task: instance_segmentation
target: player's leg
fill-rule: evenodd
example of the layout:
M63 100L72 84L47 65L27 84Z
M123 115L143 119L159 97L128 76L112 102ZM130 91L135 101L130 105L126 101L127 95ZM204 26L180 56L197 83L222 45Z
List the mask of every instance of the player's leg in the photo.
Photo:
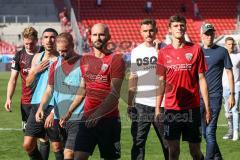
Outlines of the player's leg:
M156 122L156 119L153 123L154 128L160 142L162 147L163 152L165 159L166 160L168 160L169 156L168 148L166 139L164 137L164 108L162 108L164 107L160 108L160 115L159 120L158 118ZM154 113L155 108L152 109L154 109L153 112Z
M169 160L177 160L179 159L180 151L180 141L178 140L167 140L167 142L169 150Z
M200 160L204 157L201 151L200 145L201 141L201 119L200 108L193 108L195 109L190 109L186 110L186 111L183 116L184 116L182 120L184 124L183 130L182 133L182 137L183 141L188 141L189 143L189 147L190 153L193 159L194 160Z
M93 128L88 128L85 126L85 122L80 122L79 124L79 128L77 134L75 143L74 148L74 160L87 160L90 155L92 155L92 154L97 143L97 140L94 134L92 134L96 132L95 127Z
M149 113L148 106L136 103L134 107L136 116L135 115L133 120L132 118L131 130L131 134L133 139L133 143L131 151L131 159L134 160L138 159L138 160L142 159L143 160L145 156L145 146L147 138L147 136L149 132L152 120L149 118L147 118L152 116L148 114L152 114L153 113Z
M48 138L47 137L45 138L39 138L39 150L41 155L43 159L44 160L48 160L49 157L50 145Z
M91 154L87 152L77 151L75 151L74 154L74 160L88 160L88 158Z
M80 121L68 121L66 124L66 129L67 135L65 147L64 152L64 159L68 159L69 160L74 158L74 147L76 139L77 134L79 129Z
M210 98L210 103L212 115L212 118L210 122L206 127L206 144L207 142L206 149L206 159L212 159L217 158L222 159L222 156L219 147L217 143L216 134L217 127L217 123L221 108L222 102L222 97L217 97L215 98Z
M30 158L34 158L39 157L37 158L43 159L43 158L40 153L37 146L37 138L43 138L45 137L44 126L43 128L43 123L37 123L35 120L35 114L37 110L37 106L35 105L33 105L31 109L31 111L27 121L26 129L24 138L23 147L24 149L28 154Z
M201 151L201 147L200 143L189 143L189 147L190 153L193 159L194 160L204 160L204 157Z
M105 118L99 121L96 127L97 132L95 132L95 136L97 137L97 140L101 158L107 160L112 160L119 159L121 155L120 137L121 135L121 123L119 118L117 117L113 117L111 118Z
M234 141L238 140L239 136L238 138L238 134L239 118L239 114L238 110L239 104L239 90L236 86L235 89L236 87L235 92L236 92L235 95L235 106L231 109L233 117L233 139Z
M233 120L232 113L229 109L228 103L228 99L230 95L229 96L230 90L228 89L223 89L223 93L224 103L225 116L227 120L228 127L228 131L223 137L223 139L232 139L233 137Z
M48 128L46 128L46 131L48 139L51 141L52 145L52 149L54 153L55 157L56 160L62 160L64 159L63 150L63 146L64 142L63 142L61 130L62 130L59 124L59 120L58 119L54 119L54 122L52 127ZM53 108L53 106L49 106L45 111L44 113L44 117L48 117Z
M24 136L24 140L23 145L24 150L26 151L28 155L31 160L42 160L42 157L38 149L37 144L37 138L35 137L28 136Z
M165 110L164 115L164 138L166 139L169 152L169 160L172 160L179 159L180 151L180 140L182 129L182 124L180 121L176 120L175 121L175 116L176 118L178 114L181 114L177 111L173 110Z
M21 106L21 110L22 124L22 129L24 133L25 131L27 120L30 114L31 110L31 104L21 104L20 108Z

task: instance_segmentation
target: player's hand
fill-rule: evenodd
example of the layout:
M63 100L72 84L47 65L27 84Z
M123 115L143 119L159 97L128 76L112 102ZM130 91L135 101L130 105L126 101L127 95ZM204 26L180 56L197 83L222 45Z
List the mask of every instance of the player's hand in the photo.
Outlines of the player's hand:
M59 125L63 128L66 123L70 118L72 114L71 112L67 112L64 116L60 118Z
M228 105L230 110L232 107L234 107L235 103L235 99L234 94L231 94L228 99Z
M128 106L127 111L128 115L131 120L135 120L133 119L137 118L137 111L135 107L133 106Z
M54 123L54 113L51 112L47 117L45 121L44 128L49 128L53 127Z
M161 113L160 108L161 107L155 107L154 120L157 122L159 122L163 116L160 114L162 114L164 113Z
M36 73L38 73L42 72L49 67L49 60L46 60L42 61L37 65L32 68L34 69Z
M35 115L36 122L42 122L43 121L43 117L44 115L43 110L39 108Z
M162 43L159 39L155 39L153 42L155 49L158 50L161 48L161 43Z
M156 123L164 121L163 120L163 115L162 114L164 113L155 113L154 118L154 120Z
M5 109L7 112L11 112L12 110L11 109L11 105L12 101L9 99L7 99L5 105Z
M212 118L212 116L210 108L208 109L206 109L204 115L205 120L206 124L209 124Z
M100 117L93 113L94 114L91 114L86 120L85 125L88 129L89 128L95 127L100 119Z

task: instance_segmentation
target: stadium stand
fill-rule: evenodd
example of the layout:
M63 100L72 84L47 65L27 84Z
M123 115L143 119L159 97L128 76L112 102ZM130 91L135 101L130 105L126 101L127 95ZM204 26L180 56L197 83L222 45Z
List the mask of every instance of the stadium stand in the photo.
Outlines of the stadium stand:
M70 0L75 12L79 26L83 25L85 29L91 27L94 23L98 22L102 22L108 24L110 28L112 35L112 41L117 42L117 43L126 40L132 40L137 43L141 42L141 37L139 33L139 22L144 18L153 18L157 20L159 31L158 38L163 39L167 33L167 19L172 15L178 13L184 15L187 19L188 23L188 29L187 33L189 36L191 41L198 43L200 42L199 32L200 26L204 21L213 23L216 27L217 31L217 35L219 35L225 30L232 30L236 29L237 9L237 0L212 0L204 1L198 0L194 1L199 4L198 5L201 16L204 19L201 19L194 17L193 4L193 0L152 0L152 4L153 8L149 14L144 11L145 0L130 0L132 1L124 0L119 1L103 0L101 7L96 7L95 1L83 0ZM185 5L186 12L181 12L181 8L182 4L186 4ZM221 10L224 6L224 12Z
M0 54L15 54L16 50L16 47L13 45L7 43L7 42L0 40Z

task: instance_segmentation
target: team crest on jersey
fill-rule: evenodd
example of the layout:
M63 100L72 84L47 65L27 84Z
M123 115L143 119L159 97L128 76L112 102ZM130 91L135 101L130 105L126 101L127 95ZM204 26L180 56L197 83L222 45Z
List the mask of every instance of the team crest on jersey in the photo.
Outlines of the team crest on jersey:
M107 70L108 66L107 64L103 64L101 67L101 71L103 71L103 72Z
M191 53L186 53L185 56L188 61L191 61L192 60L193 54Z

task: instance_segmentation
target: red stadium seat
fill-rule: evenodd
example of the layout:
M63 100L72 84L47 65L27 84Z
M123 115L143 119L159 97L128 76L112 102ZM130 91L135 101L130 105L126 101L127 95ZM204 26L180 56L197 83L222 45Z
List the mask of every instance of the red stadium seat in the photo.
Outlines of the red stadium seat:
M161 39L165 36L168 31L167 26L169 16L180 13L180 6L183 0L171 0L164 1L156 0L152 0L153 5L153 9L151 13L145 13L144 8L145 0L130 0L132 1L124 0L115 1L109 0L104 0L102 7L96 7L92 1L86 0L71 0L72 6L73 6L78 20L85 28L99 22L106 23L109 25L111 32L112 37L112 41L119 42L123 40L131 40L138 43L142 41L141 37L139 33L139 24L142 19L147 18L153 18L157 20L157 24L159 31L157 37ZM236 25L237 10L236 8L237 4L237 0L211 0L205 1L199 0L195 0L198 4L200 12L204 19L204 21L213 23L216 27L218 35L223 33L225 29L226 30L234 30ZM200 31L201 21L196 21L193 14L193 9L192 0L184 0L186 4L186 12L182 13L187 19L188 25L187 23L188 30L187 32L191 40L198 43L200 40Z

